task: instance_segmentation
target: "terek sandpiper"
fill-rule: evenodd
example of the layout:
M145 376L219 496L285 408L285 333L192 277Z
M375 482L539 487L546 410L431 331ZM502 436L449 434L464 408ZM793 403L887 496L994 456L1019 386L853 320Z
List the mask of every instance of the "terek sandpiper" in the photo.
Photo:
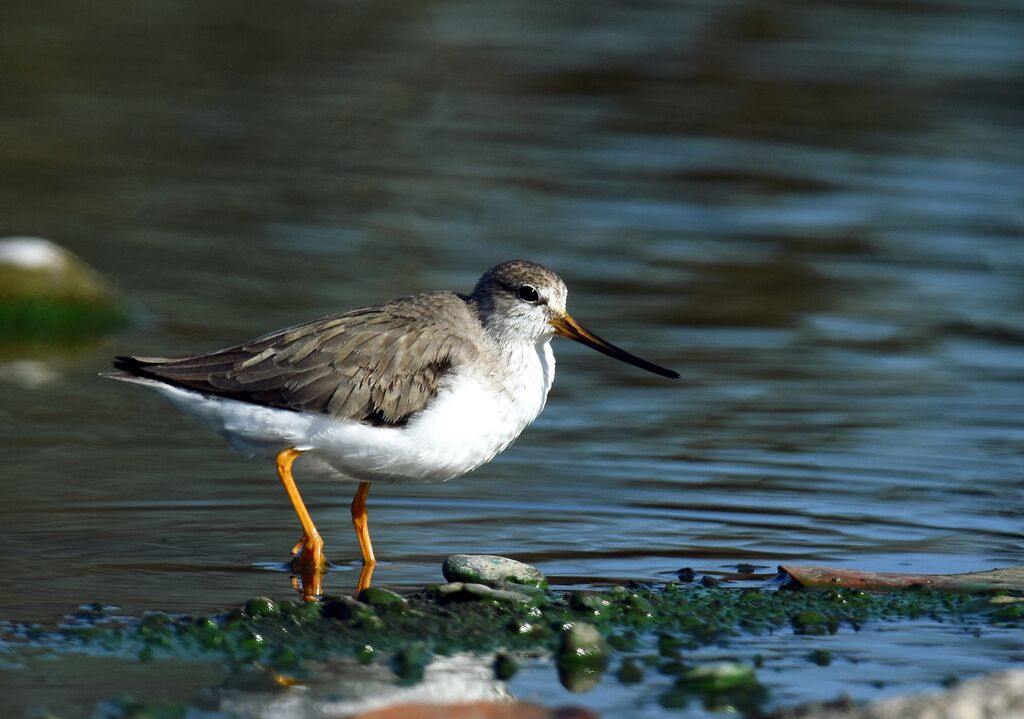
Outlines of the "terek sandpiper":
M582 343L602 353L664 377L679 378L678 373L632 355L584 329L566 311L567 286L553 271L532 262L508 261L488 269L468 296L445 291L411 295L385 304L364 307L274 332L233 347L183 358L117 357L110 377L151 387L244 452L276 459L278 474L301 522L303 535L292 551L303 578L307 598L320 593L320 577L324 564L322 539L301 498L291 473L298 458L306 468L359 484L350 510L364 561L356 591L368 586L376 563L368 529L366 499L372 482L442 482L469 472L505 449L541 413L554 377L555 363L549 340L556 334Z

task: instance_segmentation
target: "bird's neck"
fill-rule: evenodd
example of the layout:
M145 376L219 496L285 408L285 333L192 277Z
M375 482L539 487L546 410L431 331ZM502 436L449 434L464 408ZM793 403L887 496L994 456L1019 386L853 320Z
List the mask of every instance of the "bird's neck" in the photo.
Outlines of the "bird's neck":
M524 405L530 421L544 408L547 396L553 382L555 371L555 360L550 344L550 337L546 337L534 342L518 339L496 343L500 369L496 378L500 383L503 392L517 403Z

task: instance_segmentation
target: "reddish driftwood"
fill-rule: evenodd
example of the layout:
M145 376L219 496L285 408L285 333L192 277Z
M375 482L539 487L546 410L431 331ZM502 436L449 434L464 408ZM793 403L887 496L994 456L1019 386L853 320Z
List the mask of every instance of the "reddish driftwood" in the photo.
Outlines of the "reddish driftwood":
M922 574L882 573L851 569L793 565L780 565L779 570L789 575L792 580L801 585L810 588L847 587L876 591L895 590L913 587L927 587L946 591L972 593L999 589L1024 590L1024 565L996 570L961 574Z

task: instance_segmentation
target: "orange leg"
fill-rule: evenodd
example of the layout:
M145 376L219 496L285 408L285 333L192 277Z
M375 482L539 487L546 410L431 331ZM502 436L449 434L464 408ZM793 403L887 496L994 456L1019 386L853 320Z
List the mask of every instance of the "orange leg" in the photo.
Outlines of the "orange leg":
M368 513L366 507L366 500L371 482L361 482L351 505L351 516L360 546L363 560L363 568L358 579L356 591L357 594L369 586L376 563L368 527Z
M292 475L292 465L301 452L292 448L283 451L277 455L277 466L279 477L298 516L304 532L303 537L293 550L294 554L301 548L301 554L295 558L302 570L312 570L318 573L322 571L326 564L323 553L323 541L308 512L299 493Z

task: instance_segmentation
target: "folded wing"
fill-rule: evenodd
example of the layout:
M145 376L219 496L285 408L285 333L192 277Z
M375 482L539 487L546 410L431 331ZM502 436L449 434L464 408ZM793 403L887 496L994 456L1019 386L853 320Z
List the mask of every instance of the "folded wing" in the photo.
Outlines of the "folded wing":
M207 394L289 410L323 413L338 419L357 421L377 426L402 426L435 397L449 373L474 360L484 348L484 337L474 312L459 296L448 293L411 296L388 304L363 308L281 330L232 348L178 359L117 357L113 365L124 372Z

